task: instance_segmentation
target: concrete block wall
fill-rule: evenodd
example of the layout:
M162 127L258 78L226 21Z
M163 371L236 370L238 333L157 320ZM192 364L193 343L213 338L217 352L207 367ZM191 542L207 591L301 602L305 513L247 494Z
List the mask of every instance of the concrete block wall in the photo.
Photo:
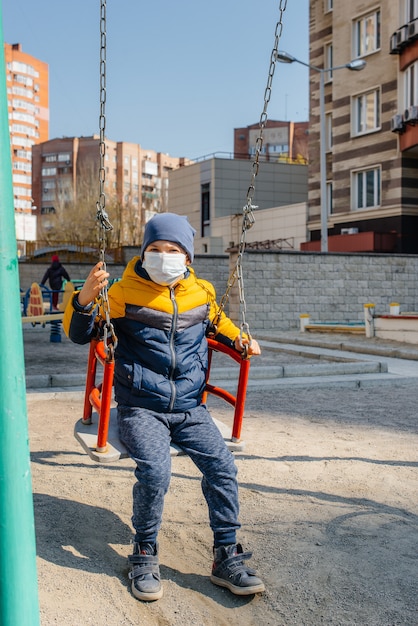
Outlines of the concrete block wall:
M401 303L401 311L418 311L418 255L361 254L278 252L263 252L248 250L244 253L243 267L246 307L246 317L252 332L298 329L300 325L299 315L309 313L313 321L328 321L347 322L364 320L364 303L373 302L377 314L389 314L389 304L395 301ZM233 319L239 319L239 300L235 290L230 298L230 314ZM230 264L236 262L231 256Z
M418 310L418 255L411 255L318 253L248 250L243 257L243 272L246 307L246 318L254 335L259 331L279 331L299 328L301 314L309 313L313 321L364 321L364 304L373 301L377 315L389 313L390 302L399 302L401 312ZM236 256L223 256L197 255L193 266L198 276L211 281L215 286L219 302L225 291L230 273L236 261ZM21 287L26 290L34 281L39 282L48 265L19 263ZM91 266L87 264L65 264L71 278L86 278ZM238 291L235 286L231 293L228 312L235 321L240 321ZM121 277L123 266L108 266L111 276Z

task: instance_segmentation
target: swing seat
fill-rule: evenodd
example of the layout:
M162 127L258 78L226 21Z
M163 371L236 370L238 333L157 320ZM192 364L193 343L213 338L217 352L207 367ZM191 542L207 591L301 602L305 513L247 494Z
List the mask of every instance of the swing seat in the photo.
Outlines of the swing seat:
M94 339L90 344L84 401L83 417L77 421L74 430L74 436L93 461L104 463L110 463L129 456L125 447L119 439L116 414L116 408L111 408L114 371L114 360L106 355L103 341ZM208 338L209 358L209 364L205 391L201 402L206 403L208 394L219 397L229 404L234 407L234 413L232 431L222 422L213 418L223 437L229 449L234 452L243 450L245 444L240 439L244 413L246 393L249 373L250 359L243 357L234 350L213 339ZM223 388L210 384L210 375L213 352L220 352L227 355L239 364L239 371L236 396ZM101 383L96 384L97 364L103 365L103 377ZM177 445L171 444L171 456L183 455L184 453Z

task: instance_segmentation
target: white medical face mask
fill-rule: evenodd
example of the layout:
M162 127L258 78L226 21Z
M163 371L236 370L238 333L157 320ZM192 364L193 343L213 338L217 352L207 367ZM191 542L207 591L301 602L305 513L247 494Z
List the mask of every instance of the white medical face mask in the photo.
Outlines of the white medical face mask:
M145 252L142 266L146 270L153 282L162 285L170 285L187 271L186 261L186 255L182 253L167 253Z

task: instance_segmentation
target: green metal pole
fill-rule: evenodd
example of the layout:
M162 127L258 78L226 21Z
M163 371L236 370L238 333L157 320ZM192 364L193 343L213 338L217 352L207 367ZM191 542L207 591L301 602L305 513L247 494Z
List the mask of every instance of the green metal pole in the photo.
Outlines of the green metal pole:
M24 358L20 303L20 296L17 251L15 231L12 176L3 34L2 4L0 0L0 223L0 313L1 335L0 374L0 625L5 626L38 626L40 622L37 583L35 533L28 436Z

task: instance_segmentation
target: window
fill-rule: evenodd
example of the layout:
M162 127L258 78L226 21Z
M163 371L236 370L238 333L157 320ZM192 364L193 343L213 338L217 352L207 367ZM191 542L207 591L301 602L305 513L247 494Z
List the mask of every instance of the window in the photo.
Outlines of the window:
M332 182L327 182L326 185L326 199L327 215L329 215L333 214L333 186Z
M31 151L30 151L15 149L14 152L14 156L20 158L24 159L31 160L32 156L32 155Z
M32 208L32 204L31 201L27 200L20 199L16 199L14 203L15 210L16 209L21 209L25 210L30 209Z
M333 145L332 128L332 113L327 113L325 116L325 148L326 152L331 152L332 150Z
M13 192L15 196L29 196L31 195L31 191L30 188L28 188L17 186L13 186Z
M20 174L15 174L14 172L12 177L13 183L22 184L26 184L30 185L32 184L32 180L31 176L24 175Z
M325 13L333 10L333 0L324 0Z
M418 0L404 0L404 12L405 18L404 23L408 23L412 21L417 18L418 18Z
M380 11L377 11L361 18L354 23L354 49L356 57L360 57L374 52L380 49Z
M13 78L15 82L25 86L26 87L33 87L33 80L30 78L17 74L13 74Z
M268 144L268 150L269 154L273 154L275 153L279 154L283 154L287 156L289 152L289 148L288 144L279 144L281 145L273 144Z
M404 72L404 98L405 110L410 106L418 104L418 62L416 62L411 64Z
M30 124L35 125L35 118L33 115L15 111L10 115L10 119L12 119L18 121L25 122Z
M353 201L352 210L359 210L368 209L380 206L380 168L373 168L365 170L359 171L353 174Z
M34 128L31 127L18 124L12 124L11 129L10 127L11 133L19 133L34 137L36 136L36 132Z
M210 183L206 183L201 185L201 237L208 236L209 232L210 222Z
M29 89L25 89L25 88L14 85L12 88L11 92L13 95L22 96L29 99L33 99L33 91Z
M39 72L34 69L34 67L25 63L14 60L10 63L8 65L8 69L14 72L19 72L23 73L28 74L35 77L39 77Z
M36 112L34 104L21 100L17 98L13 98L12 100L12 104L13 108L18 109L22 109L33 114L37 113Z
M17 136L13 136L11 139L13 147L14 146L20 146L30 148L34 145L34 141L33 140Z
M56 176L57 174L57 168L53 167L43 167L41 173L42 176Z
M30 173L32 170L32 164L27 162L14 161L13 165L13 169L16 170L25 171L23 172Z
M354 97L352 102L353 106L352 114L353 124L353 134L358 135L374 131L380 128L380 91L376 89Z
M325 45L324 55L325 63L325 68L323 69L332 68L333 66L333 47L331 43ZM327 71L329 72L325 72L325 82L328 82L332 81L332 71Z

